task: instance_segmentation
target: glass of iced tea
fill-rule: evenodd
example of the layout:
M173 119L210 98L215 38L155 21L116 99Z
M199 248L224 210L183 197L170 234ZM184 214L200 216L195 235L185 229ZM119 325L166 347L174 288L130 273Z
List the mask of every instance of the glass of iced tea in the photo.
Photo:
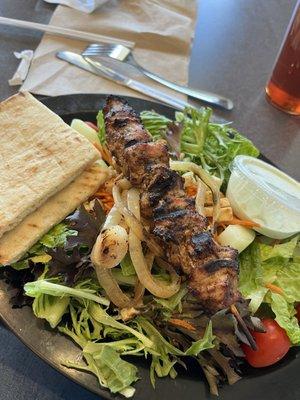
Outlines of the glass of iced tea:
M266 87L267 98L272 104L284 111L291 114L300 115L300 0L298 0L291 21L287 30L286 35L278 55L272 75Z

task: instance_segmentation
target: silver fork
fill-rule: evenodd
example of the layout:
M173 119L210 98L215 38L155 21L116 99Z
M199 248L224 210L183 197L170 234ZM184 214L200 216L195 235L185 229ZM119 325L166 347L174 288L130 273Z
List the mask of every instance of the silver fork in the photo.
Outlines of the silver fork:
M189 96L205 102L211 104L218 106L227 110L231 110L233 107L233 103L231 100L220 95L201 90L198 90L174 83L163 78L143 68L135 59L130 49L122 45L114 44L97 43L89 45L82 53L83 57L108 57L123 62L132 66L148 77L174 90L185 94Z

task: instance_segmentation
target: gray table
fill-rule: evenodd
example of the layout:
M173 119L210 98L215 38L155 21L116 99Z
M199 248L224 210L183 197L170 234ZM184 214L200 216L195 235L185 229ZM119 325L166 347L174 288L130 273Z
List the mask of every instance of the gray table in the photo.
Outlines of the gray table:
M218 113L224 117L233 121L235 126L254 141L264 154L285 171L298 179L300 178L299 165L300 141L300 118L291 117L271 107L265 100L264 87L269 75L296 0L201 0L196 35L192 52L190 71L190 84L195 87L218 92L232 98L237 106L231 113ZM79 400L99 398L71 382L40 360L15 338L13 334L0 324L0 400ZM0 99L4 99L15 92L15 88L10 88L7 83L18 63L12 53L19 50L36 47L41 37L39 33L4 27L0 27ZM54 7L39 0L0 0L0 15L15 18L20 18L45 23L49 20Z

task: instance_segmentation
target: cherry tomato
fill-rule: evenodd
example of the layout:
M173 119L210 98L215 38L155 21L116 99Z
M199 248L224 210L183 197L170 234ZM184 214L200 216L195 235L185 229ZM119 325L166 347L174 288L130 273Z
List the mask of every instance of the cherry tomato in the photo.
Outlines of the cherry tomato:
M252 366L257 368L269 366L277 362L283 358L288 351L290 347L290 341L284 329L279 326L277 322L271 319L263 319L262 322L266 330L266 333L252 332L252 333L257 345L258 349L255 351L251 349L248 345L243 344L242 348L245 354L247 362Z
M296 316L299 322L300 322L300 303L298 303L295 308L296 308L297 313Z
M84 121L85 123L93 129L98 132L98 127L93 123L89 121Z

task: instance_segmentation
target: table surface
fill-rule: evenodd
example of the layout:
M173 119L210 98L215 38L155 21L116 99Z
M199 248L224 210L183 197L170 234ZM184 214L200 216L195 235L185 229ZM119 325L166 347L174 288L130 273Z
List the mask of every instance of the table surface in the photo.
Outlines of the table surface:
M299 160L300 146L300 118L289 116L274 108L265 101L264 87L270 73L292 11L297 0L201 0L198 10L198 19L190 66L190 85L196 88L217 92L233 99L236 108L231 112L218 113L223 117L234 122L234 126L254 141L264 154L286 172L299 180L300 176ZM98 397L83 389L54 370L32 353L9 331L0 322L0 400L85 400L96 400ZM16 87L9 87L7 82L14 72L18 63L12 52L27 49L35 49L41 38L41 33L2 26L0 30L0 63L1 69L0 100L16 92ZM48 22L55 7L40 0L0 0L0 15L8 17L24 19L44 23Z

